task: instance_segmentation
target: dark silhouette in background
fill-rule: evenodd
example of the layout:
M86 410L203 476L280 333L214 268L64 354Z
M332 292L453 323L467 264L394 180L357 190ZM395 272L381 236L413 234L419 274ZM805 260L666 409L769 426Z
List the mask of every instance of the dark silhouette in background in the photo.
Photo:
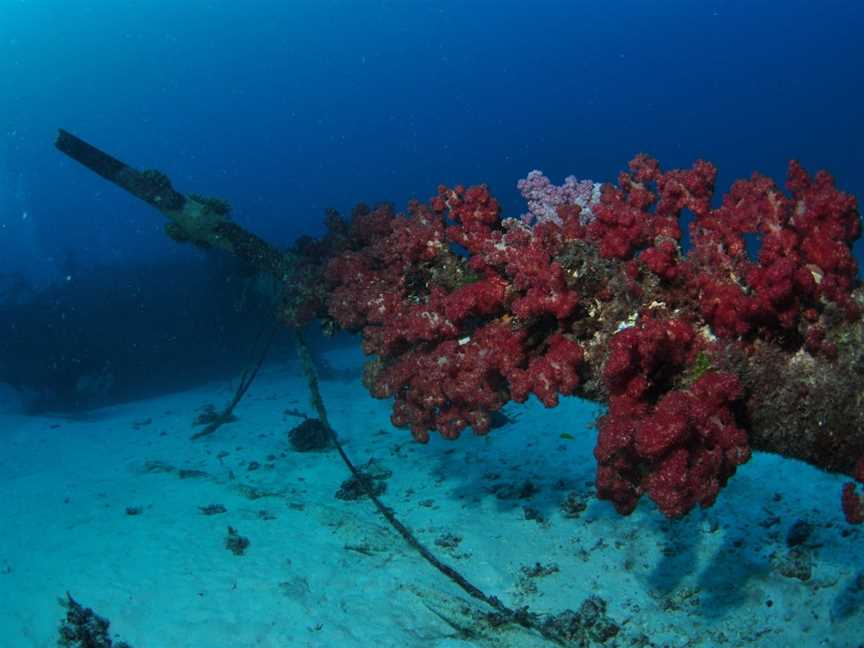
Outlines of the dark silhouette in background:
M28 392L34 410L77 410L169 392L213 380L232 377L248 360L249 347L264 319L271 316L271 297L256 289L254 277L244 274L234 259L209 257L170 264L165 262L106 268L78 269L70 279L63 278L40 291L34 291L22 276L0 274L0 382ZM284 353L287 340L277 341L270 358L292 359Z

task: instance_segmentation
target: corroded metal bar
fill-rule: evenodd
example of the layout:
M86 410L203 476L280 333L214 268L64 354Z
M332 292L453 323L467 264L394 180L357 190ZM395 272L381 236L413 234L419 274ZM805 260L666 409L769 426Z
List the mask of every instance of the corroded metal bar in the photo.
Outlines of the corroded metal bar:
M220 249L244 259L257 269L272 274L281 280L289 275L292 258L230 220L228 213L231 209L224 201L183 194L175 190L167 175L157 170L137 170L67 131L60 129L55 144L56 148L95 173L159 210L170 221L166 226L166 233L176 241L192 243L200 247Z

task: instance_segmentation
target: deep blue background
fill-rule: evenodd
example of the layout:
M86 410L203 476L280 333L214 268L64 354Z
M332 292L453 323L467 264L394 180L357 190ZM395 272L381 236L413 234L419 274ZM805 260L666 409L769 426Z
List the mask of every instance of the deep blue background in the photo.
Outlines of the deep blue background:
M567 174L611 180L635 152L648 151L668 167L687 165L701 156L720 166L719 188L756 169L782 180L788 158L797 156L809 169L829 168L843 189L864 196L864 129L859 116L864 97L864 4L856 2L703 2L397 1L150 1L146 2L42 0L38 3L3 1L0 16L0 254L4 267L54 273L72 249L79 263L122 263L195 254L164 239L159 215L64 158L51 147L56 127L69 129L138 167L158 167L168 172L180 190L221 195L235 203L235 218L266 237L287 243L300 233L319 233L322 210L329 205L347 211L356 202L432 196L438 183L489 183L511 213L522 210L514 182L539 167L558 182Z

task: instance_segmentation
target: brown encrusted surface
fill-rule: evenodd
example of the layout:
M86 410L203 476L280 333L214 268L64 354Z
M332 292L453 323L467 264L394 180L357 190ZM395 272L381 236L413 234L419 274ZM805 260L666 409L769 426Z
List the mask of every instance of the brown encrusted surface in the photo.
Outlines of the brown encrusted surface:
M743 362L741 373L748 396L746 404L751 432L751 445L756 449L801 459L825 470L850 474L856 460L864 454L864 320L850 324L846 323L833 332L832 338L837 341L838 357L834 360L800 351L793 354L785 353L767 344L756 343L751 354ZM857 290L860 299L862 289Z

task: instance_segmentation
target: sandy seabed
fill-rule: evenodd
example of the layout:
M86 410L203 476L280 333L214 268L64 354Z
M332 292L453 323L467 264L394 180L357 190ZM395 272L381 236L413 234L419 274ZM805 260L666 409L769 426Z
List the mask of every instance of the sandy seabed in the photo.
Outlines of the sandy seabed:
M6 648L55 647L63 611L57 600L66 593L110 619L112 634L137 648L308 647L374 647L545 646L543 638L519 627L486 624L483 608L423 561L388 525L367 499L343 500L335 496L348 473L335 451L301 453L292 449L287 432L302 421L296 414L313 415L304 380L295 365L266 367L236 412L238 420L195 442L193 421L207 403L220 409L232 397L235 384L223 383L90 412L80 417L0 415L0 645ZM757 454L730 482L713 508L669 522L646 500L626 519L594 497L593 422L599 408L572 398L550 411L535 401L505 409L511 421L483 439L467 434L455 443L436 438L424 447L389 423L389 403L373 400L360 384L358 354L342 351L329 354L332 366L347 368L353 377L321 381L332 424L358 466L372 460L387 489L382 498L428 547L485 591L509 605L544 614L579 609L586 599L605 603L603 645L589 627L584 636L603 646L822 646L857 648L864 640L864 529L846 526L838 503L842 480L793 461ZM229 526L250 543L241 556L225 547Z

